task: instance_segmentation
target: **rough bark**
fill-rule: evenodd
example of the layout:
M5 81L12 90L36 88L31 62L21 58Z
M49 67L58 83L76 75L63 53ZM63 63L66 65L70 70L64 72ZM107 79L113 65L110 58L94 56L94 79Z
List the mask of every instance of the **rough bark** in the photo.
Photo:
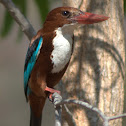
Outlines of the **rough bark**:
M125 102L124 89L124 75L125 77L124 69L125 71L124 64L125 57L124 34L124 22L123 1L117 0L103 0L105 1L93 0L63 0L64 6L70 6L79 8L84 11L100 14L106 15L111 18L107 21L97 24L90 25L86 25L81 28L77 29L74 34L75 39L74 52L68 69L59 87L62 89L63 98L68 99L66 98L81 99L87 102L96 107L97 107L108 116L118 115L124 112L125 107L123 107ZM73 105L68 107L73 114L77 126L101 126L102 122L96 114L86 109L84 110L80 107ZM70 120L67 115L67 113L63 110L63 125L66 126L69 124ZM122 126L122 119L117 119L119 120L114 120L110 122L111 126Z

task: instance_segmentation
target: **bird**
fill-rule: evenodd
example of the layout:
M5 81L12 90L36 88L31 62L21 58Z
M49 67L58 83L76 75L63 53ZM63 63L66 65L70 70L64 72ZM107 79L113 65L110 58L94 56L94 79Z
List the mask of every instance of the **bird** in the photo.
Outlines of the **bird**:
M106 20L110 17L99 15L87 12L84 12L76 8L70 7L58 7L49 12L43 25L43 26L32 39L29 45L26 56L25 60L24 71L24 90L26 98L26 99L29 103L30 107L30 126L41 126L41 121L43 108L47 97L55 92L59 92L53 88L60 81L64 74L67 68L71 58L71 56L73 52L74 39L73 34L74 29L75 29L81 25L91 24L101 22Z

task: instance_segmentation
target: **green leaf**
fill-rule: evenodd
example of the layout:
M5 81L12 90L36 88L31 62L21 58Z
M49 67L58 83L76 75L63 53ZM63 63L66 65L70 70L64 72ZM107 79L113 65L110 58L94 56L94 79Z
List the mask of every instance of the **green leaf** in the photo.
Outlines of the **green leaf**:
M35 0L36 3L39 9L40 14L41 16L41 20L44 21L45 21L45 19L49 11L49 1L47 0Z

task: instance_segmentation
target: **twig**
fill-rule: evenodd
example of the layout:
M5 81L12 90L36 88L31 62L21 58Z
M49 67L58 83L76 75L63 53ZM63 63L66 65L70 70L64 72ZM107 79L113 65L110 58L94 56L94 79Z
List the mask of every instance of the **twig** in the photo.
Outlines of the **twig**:
M63 107L59 106L55 108L55 126L61 126L61 118L62 108Z
M20 26L22 30L28 38L30 41L32 38L36 33L34 29L30 23L29 22L20 11L14 4L11 0L0 0L1 3L3 4L10 14L15 20L19 25Z
M112 120L118 119L124 117L126 117L126 113L122 114L117 116L109 117L108 118L109 121Z
M67 104L64 104L64 108L67 113L69 116L70 122L69 120L70 124L68 125L72 126L76 126L76 122L75 122L73 114L72 114L66 105Z
M62 109L62 105L55 106L58 104L62 101L62 97L57 93L55 93L52 95L53 101L51 102L53 102L55 110L55 126L61 126L61 117Z
M74 100L69 99L65 100L60 101L62 100L58 101L60 102L55 103L56 108L57 107L65 104L71 104L71 103L82 106L82 107L86 107L86 108L91 110L95 112L102 118L103 122L103 126L109 126L109 121L117 119L124 117L126 117L126 113L116 116L108 117L104 114L103 115L103 111L102 113L98 108L94 107L91 105L85 102L78 100ZM56 97L57 99L59 96L59 94L55 93L54 94L54 102ZM59 126L61 125L56 125Z

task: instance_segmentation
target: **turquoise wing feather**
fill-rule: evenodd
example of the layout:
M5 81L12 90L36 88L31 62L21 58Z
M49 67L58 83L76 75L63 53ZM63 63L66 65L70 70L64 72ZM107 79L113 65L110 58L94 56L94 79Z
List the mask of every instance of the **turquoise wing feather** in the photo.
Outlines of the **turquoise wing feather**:
M28 96L30 92L30 87L29 89L28 83L32 70L35 64L41 48L43 40L42 37L40 37L36 39L33 43L28 49L26 56L24 70L24 89L26 98L27 100L27 96Z

